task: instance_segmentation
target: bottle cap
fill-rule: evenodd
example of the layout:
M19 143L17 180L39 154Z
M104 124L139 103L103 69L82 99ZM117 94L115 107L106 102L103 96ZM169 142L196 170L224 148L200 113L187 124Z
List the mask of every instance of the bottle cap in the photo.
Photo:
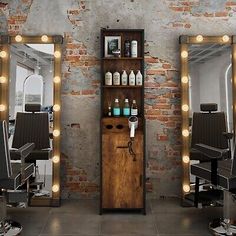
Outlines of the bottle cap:
M119 102L119 101L116 97L115 102Z
M128 102L128 99L126 97L125 102Z

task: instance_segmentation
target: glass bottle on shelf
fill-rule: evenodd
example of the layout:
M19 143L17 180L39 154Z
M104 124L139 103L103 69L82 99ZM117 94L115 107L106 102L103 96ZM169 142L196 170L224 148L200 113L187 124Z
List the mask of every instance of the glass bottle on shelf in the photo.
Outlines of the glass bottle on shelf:
M112 85L112 73L108 71L107 73L106 71L105 78L105 85Z
M128 77L126 71L124 70L121 77L121 84L123 85L127 85L128 83Z
M120 108L119 99L116 98L114 103L113 112L113 116L115 117L119 117L120 115Z
M129 101L126 97L124 104L123 111L123 115L126 117L130 116L130 108Z
M135 75L133 71L132 69L129 75L129 85L134 86L135 84Z
M142 81L143 77L139 69L138 72L136 75L136 85L142 86L140 85L142 85Z
M131 55L131 43L129 39L126 39L124 43L124 56L126 57L130 57Z
M120 73L119 72L115 72L113 75L113 85L120 85Z
M133 100L131 108L131 116L137 116L138 114L138 108L136 102L136 100Z

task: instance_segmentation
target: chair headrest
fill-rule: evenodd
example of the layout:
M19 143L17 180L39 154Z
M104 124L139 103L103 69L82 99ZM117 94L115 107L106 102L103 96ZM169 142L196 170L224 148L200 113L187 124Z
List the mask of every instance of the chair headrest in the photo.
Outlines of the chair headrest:
M39 104L25 104L25 111L28 112L40 112L41 110L41 105Z
M203 111L208 112L217 111L218 109L218 107L216 103L203 103L205 104L200 104L200 110Z

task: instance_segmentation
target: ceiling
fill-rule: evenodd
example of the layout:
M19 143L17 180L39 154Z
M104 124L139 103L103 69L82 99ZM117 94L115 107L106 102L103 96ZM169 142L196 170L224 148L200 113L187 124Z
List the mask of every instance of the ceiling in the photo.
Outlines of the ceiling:
M224 53L228 51L229 52L231 52L231 45L213 44L191 44L189 47L189 62L190 64L199 63L203 63L215 57L219 57L220 56Z

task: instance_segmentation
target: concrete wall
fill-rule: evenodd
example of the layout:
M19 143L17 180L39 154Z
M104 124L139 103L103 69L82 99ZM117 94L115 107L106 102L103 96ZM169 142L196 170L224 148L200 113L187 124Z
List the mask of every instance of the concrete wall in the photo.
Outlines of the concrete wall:
M100 97L100 64L99 59L100 51L100 31L101 27L120 28L145 28L145 112L147 120L147 173L153 186L150 197L156 197L162 195L179 195L181 190L181 160L180 156L181 144L180 128L181 122L180 104L179 55L178 37L183 34L190 35L202 34L212 35L235 34L236 22L236 1L218 0L158 0L90 0L86 1L74 0L9 0L5 0L0 2L0 32L14 34L20 33L33 35L48 34L62 34L65 38L63 54L62 109L62 193L65 198L86 198L98 196L99 186L99 113Z

